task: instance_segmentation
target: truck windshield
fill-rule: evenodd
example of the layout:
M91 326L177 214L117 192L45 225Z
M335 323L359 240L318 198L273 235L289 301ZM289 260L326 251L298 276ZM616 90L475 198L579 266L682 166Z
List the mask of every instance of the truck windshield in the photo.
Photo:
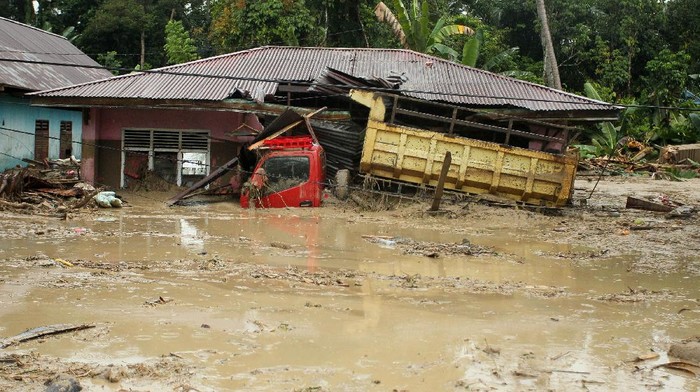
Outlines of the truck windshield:
M272 193L277 192L297 186L309 180L310 166L310 162L308 157L300 156L284 156L282 157L273 157L265 161L263 165L267 178L266 193Z

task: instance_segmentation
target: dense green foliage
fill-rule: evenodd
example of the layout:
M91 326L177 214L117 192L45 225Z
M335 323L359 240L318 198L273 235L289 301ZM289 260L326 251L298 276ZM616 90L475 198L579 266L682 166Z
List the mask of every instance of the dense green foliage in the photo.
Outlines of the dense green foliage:
M401 47L402 43L390 25L374 15L378 0L96 0L8 0L0 3L0 16L37 26L70 37L79 48L109 67L160 66L265 45L286 45L348 47ZM547 14L563 88L583 95L585 82L591 84L603 100L616 103L642 105L638 109L625 114L624 123L614 125L617 137L629 136L646 143L695 142L700 135L700 118L693 109L698 105L686 97L700 96L700 8L697 0L546 0ZM541 83L543 74L543 54L535 1L495 0L386 0L386 4L407 33L409 47L492 71ZM476 34L437 34L443 26L466 26ZM608 126L607 138L613 137Z

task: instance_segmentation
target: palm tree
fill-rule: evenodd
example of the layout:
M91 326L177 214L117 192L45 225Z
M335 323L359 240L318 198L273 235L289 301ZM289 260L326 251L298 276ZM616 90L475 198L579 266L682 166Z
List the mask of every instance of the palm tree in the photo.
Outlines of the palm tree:
M403 0L393 0L394 9L397 10L397 17L385 3L380 1L375 8L375 14L380 22L388 23L404 48L428 54L436 54L453 59L458 59L459 53L442 42L449 36L459 34L470 35L474 33L472 29L466 26L458 24L452 24L446 25L447 19L443 15L435 24L432 29L430 28L429 7L427 0L423 0L419 7L419 0L411 0L410 8L406 8Z
M545 79L548 86L561 90L561 83L559 75L558 66L554 50L548 22L544 0L536 0L538 17L540 21L541 27L540 35L544 52L544 69Z

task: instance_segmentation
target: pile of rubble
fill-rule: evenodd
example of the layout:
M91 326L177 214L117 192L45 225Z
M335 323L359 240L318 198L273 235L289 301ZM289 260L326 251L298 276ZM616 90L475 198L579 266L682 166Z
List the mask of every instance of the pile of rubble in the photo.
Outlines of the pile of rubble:
M601 173L616 175L639 173L649 174L652 178L676 181L692 178L700 177L700 144L672 145L661 147L654 147L645 145L633 140L629 140L612 156L598 157L590 157L579 162L578 169L578 175L597 175Z
M79 177L80 162L72 158L40 162L31 161L29 166L24 168L11 168L0 174L0 210L32 214L66 216L67 212L86 207L99 191L89 184L82 182Z

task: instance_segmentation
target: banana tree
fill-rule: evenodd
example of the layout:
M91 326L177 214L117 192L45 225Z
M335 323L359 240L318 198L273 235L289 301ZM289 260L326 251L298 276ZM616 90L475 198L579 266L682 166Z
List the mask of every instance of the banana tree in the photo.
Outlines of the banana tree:
M471 35L475 32L469 27L458 24L447 24L447 18L442 16L432 28L429 16L429 5L427 0L423 0L419 6L419 0L411 0L408 9L402 0L393 0L393 6L396 14L383 2L379 2L375 8L375 14L379 21L390 25L394 34L404 48L428 54L435 54L452 59L457 59L459 55L457 51L443 43L448 36L460 34Z
M598 125L599 129L596 133L591 136L591 145L576 145L580 150L581 156L585 158L606 156L611 157L619 153L619 149L625 144L620 142L625 137L627 125L626 116L631 114L635 111L635 107L630 107L623 112L620 124L616 126L611 122L603 122ZM603 102L602 98L592 83L586 82L584 85L584 92L587 97Z

